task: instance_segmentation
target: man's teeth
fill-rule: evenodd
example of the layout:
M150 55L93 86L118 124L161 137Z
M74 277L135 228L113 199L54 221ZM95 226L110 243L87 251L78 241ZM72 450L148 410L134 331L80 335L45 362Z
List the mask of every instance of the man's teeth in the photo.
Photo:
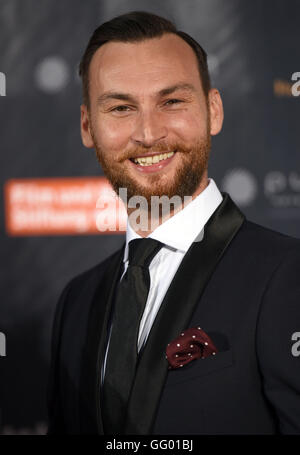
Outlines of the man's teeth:
M175 153L173 152L168 152L170 153L165 153L163 154L146 157L136 158L134 160L135 163L144 166L148 166L157 163L162 160L164 160L170 157Z

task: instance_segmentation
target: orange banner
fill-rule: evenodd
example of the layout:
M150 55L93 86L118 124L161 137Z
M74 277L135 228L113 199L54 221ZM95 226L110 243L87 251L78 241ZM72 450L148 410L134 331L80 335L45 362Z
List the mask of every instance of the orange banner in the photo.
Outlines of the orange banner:
M75 177L65 178L12 179L6 182L4 186L6 232L11 236L60 235L103 234L122 233L126 231L127 214L123 203L113 190L106 178L102 177Z

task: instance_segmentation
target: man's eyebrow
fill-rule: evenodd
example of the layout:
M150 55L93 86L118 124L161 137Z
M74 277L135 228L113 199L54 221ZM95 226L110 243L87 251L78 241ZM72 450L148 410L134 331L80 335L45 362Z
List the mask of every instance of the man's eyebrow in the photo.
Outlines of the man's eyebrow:
M131 102L138 102L132 95L126 93L122 93L110 91L104 93L97 98L97 104L100 105L104 103L105 101L113 99L117 100L121 100ZM179 83L168 87L164 88L157 92L155 96L165 96L173 93L179 90L183 90L196 93L196 88L192 84L188 83Z
M168 95L178 90L183 90L196 93L196 89L192 84L188 83L180 83L163 89L158 92L159 97L160 96L163 96Z

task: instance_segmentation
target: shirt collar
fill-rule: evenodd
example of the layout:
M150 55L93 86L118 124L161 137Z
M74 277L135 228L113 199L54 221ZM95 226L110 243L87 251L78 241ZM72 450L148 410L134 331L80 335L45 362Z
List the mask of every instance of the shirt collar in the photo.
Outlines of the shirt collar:
M155 229L148 237L155 239L176 250L179 250L185 253L198 235L200 241L203 236L204 226L223 199L222 195L213 179L209 177L207 187L193 200L182 209ZM126 243L123 260L125 263L128 259L128 245L131 240L139 238L143 238L134 231L129 222L129 218L127 218Z

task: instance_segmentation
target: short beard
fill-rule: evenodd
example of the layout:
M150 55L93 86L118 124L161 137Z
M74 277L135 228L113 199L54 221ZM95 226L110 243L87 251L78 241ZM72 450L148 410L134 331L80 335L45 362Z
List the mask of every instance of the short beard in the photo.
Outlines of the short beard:
M170 199L174 196L179 196L184 203L184 197L192 196L198 188L208 167L208 163L211 147L210 123L208 118L206 135L203 139L199 140L190 148L175 142L168 146L164 144L148 149L141 147L132 150L127 154L126 158L118 159L113 162L109 162L105 159L104 155L95 138L95 135L92 133L97 158L107 178L118 196L120 188L127 188L127 200L135 196L143 196L147 201L149 208L151 205L151 196L166 196ZM164 183L161 175L157 174L147 174L148 182L147 186L140 183L126 172L121 166L125 159L129 157L152 153L166 150L172 151L175 150L182 155L181 166L176 169L174 177L171 182Z

